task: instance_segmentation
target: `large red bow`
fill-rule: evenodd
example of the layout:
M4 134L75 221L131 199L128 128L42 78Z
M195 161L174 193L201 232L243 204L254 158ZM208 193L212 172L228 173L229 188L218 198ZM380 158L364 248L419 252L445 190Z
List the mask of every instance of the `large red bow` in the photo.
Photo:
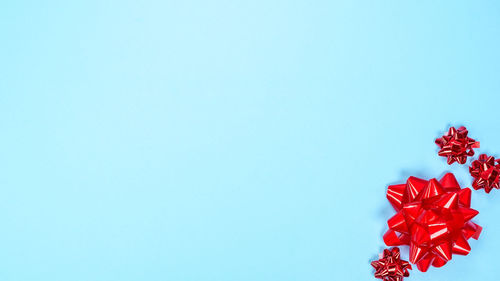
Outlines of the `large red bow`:
M409 177L406 184L390 185L387 191L387 198L397 212L388 222L389 229L384 236L385 243L389 246L410 245L410 262L416 264L419 270L425 272L431 264L436 267L441 267L452 259L452 254L467 255L471 249L467 241L471 238L478 239L482 228L470 220L480 212L470 208L471 192L469 188L461 189L453 174L447 173L439 182L435 179L425 180L414 177Z

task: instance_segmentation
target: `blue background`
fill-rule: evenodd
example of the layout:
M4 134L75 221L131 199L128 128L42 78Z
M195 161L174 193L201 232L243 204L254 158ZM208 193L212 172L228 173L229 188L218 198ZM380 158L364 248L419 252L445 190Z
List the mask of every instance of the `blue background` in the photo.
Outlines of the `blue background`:
M471 136L482 142L480 151L500 156L499 94L500 90L500 4L496 1L113 1L3 1L0 5L0 279L4 281L192 280L209 281L373 280L370 263L383 248L382 235L393 212L385 197L386 185L403 182L408 176L439 177L447 171L455 172L462 186L471 186L466 166L446 164L433 141L451 125L467 125ZM499 280L500 191L494 190L489 196L482 191L473 192L473 207L482 212L475 220L485 228L480 240L472 242L472 251L468 257L456 256L447 266L423 274L414 269L409 280Z

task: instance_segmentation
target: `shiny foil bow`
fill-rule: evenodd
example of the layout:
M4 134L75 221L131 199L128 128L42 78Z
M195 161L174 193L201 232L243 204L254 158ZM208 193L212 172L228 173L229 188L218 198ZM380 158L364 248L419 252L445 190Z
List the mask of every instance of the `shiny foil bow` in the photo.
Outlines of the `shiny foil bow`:
M452 259L452 254L467 255L471 249L467 241L471 238L478 239L482 228L470 220L480 212L470 208L471 196L471 190L467 188L461 189L453 174L447 173L439 182L435 179L425 180L414 177L409 177L406 184L390 185L387 191L387 198L397 212L388 222L389 229L384 236L384 242L389 246L410 245L410 262L417 265L418 270L425 272L430 266L441 267Z
M402 281L404 278L409 276L409 269L412 269L411 265L406 261L400 259L400 252L399 248L395 247L391 249L384 249L383 253L379 260L371 262L371 265L375 268L376 272L374 274L376 278L380 278L384 281Z
M488 156L485 154L481 154L477 160L473 161L469 170L471 175L474 179L472 185L475 190L483 188L488 194L493 188L500 189L499 183L500 167L500 159L495 160L494 156Z
M463 126L457 129L453 127L450 128L447 134L435 140L435 143L440 147L440 151L438 153L439 156L447 157L447 163L450 164L454 163L455 161L463 165L466 161L468 156L473 156L474 154L473 148L479 148L481 144L473 139L468 137L468 130Z

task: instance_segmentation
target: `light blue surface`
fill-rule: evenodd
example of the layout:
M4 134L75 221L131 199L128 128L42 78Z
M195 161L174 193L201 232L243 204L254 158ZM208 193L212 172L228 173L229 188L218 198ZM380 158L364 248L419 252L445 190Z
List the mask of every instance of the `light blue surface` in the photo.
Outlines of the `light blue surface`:
M450 125L467 125L471 136L482 142L480 151L500 155L499 95L500 91L500 3L493 1L110 1L3 1L0 5L0 281L165 281L267 281L374 280L369 262L383 249L382 233L386 230L386 221L393 213L385 197L386 185L404 181L407 176L438 177L449 171L455 172L463 186L471 183L465 166L447 166L433 142ZM485 228L480 240L472 242L472 253L466 257L459 256L443 268L423 274L414 269L409 280L498 280L500 251L500 191L495 190L489 195L473 191L473 206L481 212L476 221Z

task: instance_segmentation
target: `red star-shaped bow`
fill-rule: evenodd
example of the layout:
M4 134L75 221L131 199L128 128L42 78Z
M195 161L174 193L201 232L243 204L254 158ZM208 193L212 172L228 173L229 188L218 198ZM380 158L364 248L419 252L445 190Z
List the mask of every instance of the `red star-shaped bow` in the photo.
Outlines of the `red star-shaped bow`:
M400 252L399 248L395 247L391 249L384 249L383 253L379 260L371 262L371 264L376 270L374 276L383 280L384 281L402 281L404 277L410 276L408 270L413 268L407 261L400 259Z
M477 190L483 188L488 194L493 188L500 189L499 183L500 167L500 159L495 160L494 156L489 156L485 154L481 154L477 160L473 161L469 170L471 175L474 179L472 184L473 188Z
M447 163L450 164L454 163L455 161L463 165L466 161L468 156L473 156L474 154L473 148L479 148L480 144L473 139L468 137L468 130L463 126L457 129L453 127L450 128L447 134L435 140L435 143L440 147L440 151L438 153L439 156L447 157Z
M467 188L461 189L453 174L447 173L439 182L435 179L425 180L410 176L405 184L389 185L387 192L387 198L397 212L388 222L389 229L384 236L384 242L389 246L410 245L410 262L417 265L418 270L426 272L430 265L441 267L452 259L452 254L467 255L471 249L467 241L471 238L478 239L482 228L470 220L480 212L470 208L471 196L471 190Z

